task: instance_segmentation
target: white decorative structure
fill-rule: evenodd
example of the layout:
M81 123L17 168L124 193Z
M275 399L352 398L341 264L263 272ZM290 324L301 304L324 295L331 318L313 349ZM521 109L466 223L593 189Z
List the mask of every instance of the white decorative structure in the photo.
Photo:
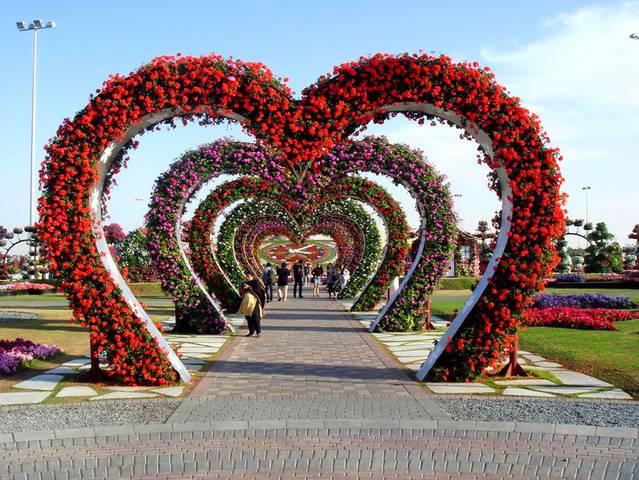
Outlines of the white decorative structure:
M508 241L508 235L510 231L513 206L511 200L512 194L507 173L502 166L495 170L500 184L502 209L500 231L492 257L487 267L470 297L456 316L443 336L433 349L425 360L417 374L418 380L424 380L443 353L449 340L453 338L466 320L475 305L486 289L489 281L495 272ZM466 121L454 112L448 111L430 104L407 103L383 106L381 110L388 112L423 112L446 120L463 129L476 140L488 157L492 160L494 156L492 140L484 131L475 127L470 129L465 125ZM390 301L380 313L371 326L371 332L389 307ZM423 251L423 240L422 238L416 259L420 257ZM408 274L400 286L400 291L410 278ZM409 274L413 273L412 268Z
M122 292L123 297L136 316L141 319L150 335L157 340L159 346L166 352L168 360L184 382L189 382L191 377L187 369L154 324L126 283L115 262L108 247L104 233L102 220L102 201L104 186L113 163L120 151L131 139L144 130L165 120L188 112L171 109L165 109L144 117L136 125L129 127L122 139L111 143L102 153L96 167L98 176L98 180L91 194L90 203L92 226L95 238L95 244L104 265L116 285ZM241 122L245 118L236 114L225 112L218 112L221 116ZM199 287L209 299L214 307L218 308L200 281L193 275ZM187 260L188 269L193 273L190 264ZM231 324L227 321L227 327L232 328ZM178 238L179 245L182 239ZM187 257L182 252L183 258ZM176 234L180 234L179 228Z

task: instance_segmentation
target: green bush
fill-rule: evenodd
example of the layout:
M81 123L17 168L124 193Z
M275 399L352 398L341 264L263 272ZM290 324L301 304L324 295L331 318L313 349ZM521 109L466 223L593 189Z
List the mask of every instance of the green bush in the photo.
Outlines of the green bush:
M445 277L440 280L439 290L470 290L478 281L480 277Z

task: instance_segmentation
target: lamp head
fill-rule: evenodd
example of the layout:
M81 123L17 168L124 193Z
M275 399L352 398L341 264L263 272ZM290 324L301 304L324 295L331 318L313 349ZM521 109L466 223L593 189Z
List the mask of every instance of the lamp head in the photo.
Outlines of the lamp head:
M19 21L15 23L19 31L22 31L27 29L27 26L25 22L23 21Z
M43 24L41 19L36 19L32 21L34 22L33 23L34 27L40 29L38 28L43 28Z

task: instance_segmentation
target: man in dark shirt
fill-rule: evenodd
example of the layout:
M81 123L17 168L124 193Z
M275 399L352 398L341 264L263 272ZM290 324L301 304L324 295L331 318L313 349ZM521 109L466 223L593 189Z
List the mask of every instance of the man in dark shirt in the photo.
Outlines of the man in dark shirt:
M278 301L287 301L288 291L288 278L290 274L290 271L287 266L287 262L283 262L280 268L277 269Z
M294 298L296 298L299 287L299 297L303 299L302 292L303 281L304 271L304 267L303 262L300 258L293 266L294 286Z

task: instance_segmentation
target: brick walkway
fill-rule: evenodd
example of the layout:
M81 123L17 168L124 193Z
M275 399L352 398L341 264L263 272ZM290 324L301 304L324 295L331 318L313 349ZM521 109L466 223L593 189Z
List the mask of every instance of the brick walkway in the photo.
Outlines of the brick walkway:
M314 299L307 292L305 298L294 300L289 298L288 302L274 302L267 305L267 315L263 322L263 331L261 339L238 337L230 347L232 354L221 363L217 363L195 391L193 395L310 395L327 394L388 395L415 395L421 390L401 369L399 363L391 362L391 357L378 348L371 348L370 337L360 325L345 314L341 305L326 298Z
M402 370L399 363L373 342L360 324L350 319L334 301L306 299L271 304L261 339L236 337L200 383L163 424L106 426L0 434L0 479L143 478L309 479L322 478L374 479L389 478L525 479L530 478L614 479L639 479L639 430L635 428L612 428L572 425L455 421Z
M176 424L113 428L112 433L84 436L79 432L54 432L50 438L26 440L0 444L0 479L35 478L282 478L407 478L511 479L533 478L626 479L639 478L637 437L543 433L544 426L514 431L501 425L483 425L480 429L467 422L449 422L440 428L383 428L375 427L289 428L211 429L212 425Z

